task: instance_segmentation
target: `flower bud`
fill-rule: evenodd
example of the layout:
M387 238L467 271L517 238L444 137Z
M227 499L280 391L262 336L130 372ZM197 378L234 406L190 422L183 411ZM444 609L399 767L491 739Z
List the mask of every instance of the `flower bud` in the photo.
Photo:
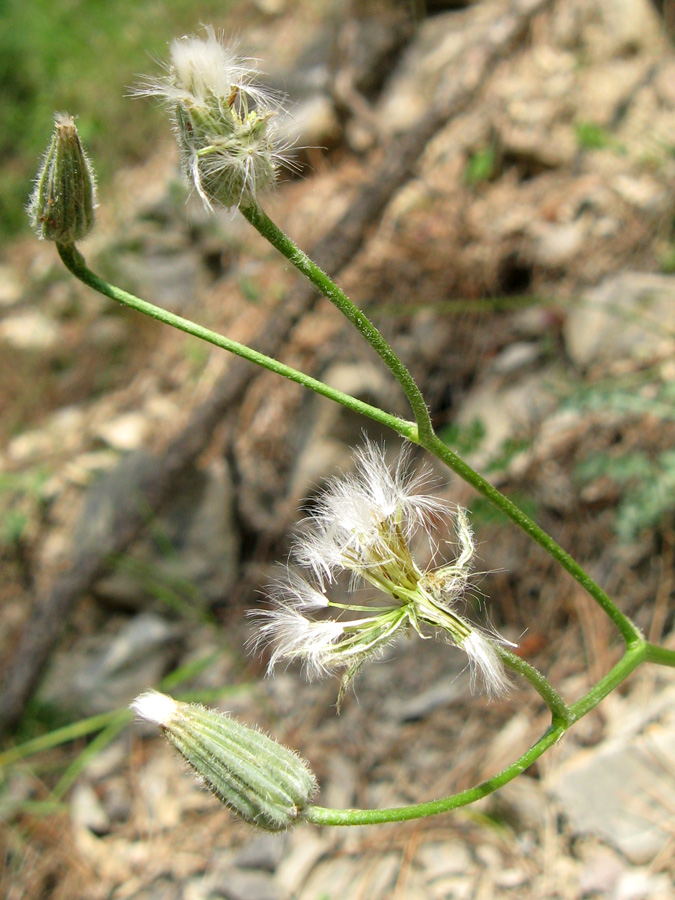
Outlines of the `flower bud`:
M307 763L294 752L258 731L243 725L226 715L195 704L182 703L156 691L149 691L138 697L131 706L139 716L160 726L168 740L174 745L207 787L229 808L249 823L269 831L284 830L294 824L316 790L316 780Z
M27 208L31 223L39 238L65 244L71 244L85 237L91 230L94 224L94 210L96 206L96 189L94 172L81 143L73 118L65 113L56 114L52 139L43 159Z

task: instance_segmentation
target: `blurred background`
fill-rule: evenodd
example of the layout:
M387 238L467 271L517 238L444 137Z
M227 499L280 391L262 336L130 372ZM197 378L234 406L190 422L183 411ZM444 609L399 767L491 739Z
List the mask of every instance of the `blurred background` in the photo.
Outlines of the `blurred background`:
M383 807L445 796L489 777L525 750L549 724L539 700L520 683L500 702L472 695L461 654L438 641L406 640L364 671L336 716L337 682L306 683L295 667L264 680L266 660L246 654L247 609L259 606L275 562L286 560L294 527L325 478L347 469L361 436L386 437L371 423L183 335L119 308L75 281L28 229L23 208L56 111L74 114L100 180L99 222L81 249L91 267L115 283L400 415L410 415L397 387L328 303L316 297L235 211L209 215L183 185L166 114L154 102L127 97L138 76L159 74L171 39L209 24L235 38L290 102L282 126L296 137L298 175L288 175L263 205L278 224L329 271L384 332L423 388L438 433L572 552L650 638L672 646L675 503L675 17L671 0L423 0L92 3L1 0L0 14L0 667L0 893L10 898L92 898L298 900L357 898L668 898L673 892L675 689L670 671L642 668L525 775L482 803L450 816L401 825L341 831L304 828L276 837L251 832L196 786L163 742L130 719L127 704L149 686L222 707L298 749L318 772L322 805ZM481 558L468 614L499 629L572 702L619 659L620 643L598 608L549 559L455 478L439 470L439 493L469 507Z

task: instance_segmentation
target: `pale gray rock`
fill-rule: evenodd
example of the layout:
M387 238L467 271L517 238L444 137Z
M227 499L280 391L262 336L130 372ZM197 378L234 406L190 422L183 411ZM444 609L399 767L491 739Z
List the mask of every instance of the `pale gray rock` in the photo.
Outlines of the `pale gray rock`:
M583 217L572 222L559 224L538 223L534 229L535 235L533 247L533 258L536 263L545 267L552 268L561 267L574 260L581 251L584 242L588 237L590 223L587 217Z
M126 705L140 692L159 681L176 658L182 628L153 613L144 613L129 620L113 635L96 635L82 641L76 647L57 653L45 677L39 696L42 702L83 715L91 715Z
M415 861L422 868L425 878L431 881L451 875L467 874L477 868L467 844L461 841L449 839L445 841L435 841L427 843L420 847L415 857Z
M483 435L476 450L467 455L471 466L482 469L501 454L509 441L514 439L523 440L535 434L541 421L556 408L559 401L556 387L560 381L560 373L558 369L549 366L538 372L522 376L514 383L506 382L503 376L489 376L469 392L459 408L455 420L460 427L470 428L477 422L482 425Z
M541 344L525 341L517 341L503 348L493 362L492 367L497 374L505 375L526 369L535 363L541 357L543 350Z
M18 303L21 298L23 289L17 274L12 267L6 264L0 264L0 308L9 308Z
M254 838L235 854L233 862L239 869L251 869L274 872L283 858L286 851L288 842L285 834L265 834Z
M209 896L213 898L224 898L224 900L282 900L284 892L275 882L270 874L262 872L252 872L230 869L213 879Z
M179 613L195 615L215 602L224 601L238 577L239 535L234 522L233 491L228 469L223 461L217 460L205 470L193 468L183 475L166 507L153 525L151 538L143 541L121 560L113 573L97 582L96 595L105 601L124 608L144 608L151 604L166 609L174 606ZM116 485L122 478L121 473L112 472L103 484L95 486L95 497L87 500L88 507L94 509L97 503L102 508L116 501L117 493ZM153 464L146 455L133 454L137 462L122 464L125 470L138 468L137 477L141 477L145 466ZM133 502L135 494L131 482L122 489L129 502ZM88 519L84 515L82 527L86 528Z
M406 698L395 695L388 697L385 703L385 708L389 717L396 721L403 722L410 722L423 719L429 715L435 710L457 703L467 696L469 692L469 673L465 670L464 661L458 654L454 657L458 666L455 672L446 676L438 682L412 697Z
M660 695L657 702L643 711L639 719L622 718L623 732L590 749L578 751L549 774L544 785L556 799L575 833L596 835L617 848L634 864L647 863L662 850L670 839L670 827L675 800L675 785L671 776L675 767L675 693L672 689Z
M672 334L675 330L675 276L633 272L625 272L608 278L586 296L569 314L564 327L566 349L574 363L582 369L594 364L607 364L624 359L635 359L645 363L671 357L675 344Z
M21 312L7 317L0 323L0 340L17 349L28 351L44 351L54 349L61 340L61 330L58 324L51 318L38 310Z
M110 821L104 808L92 786L86 782L81 781L76 784L70 799L70 813L73 824L76 828L84 828L98 835L106 834L110 829Z

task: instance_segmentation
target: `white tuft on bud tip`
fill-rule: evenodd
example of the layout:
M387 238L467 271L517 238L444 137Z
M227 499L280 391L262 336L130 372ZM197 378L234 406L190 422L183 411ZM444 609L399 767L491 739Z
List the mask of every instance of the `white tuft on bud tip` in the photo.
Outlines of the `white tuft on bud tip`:
M176 702L170 696L151 690L142 694L134 700L130 708L141 718L155 723L160 726L165 726L175 715L177 708Z

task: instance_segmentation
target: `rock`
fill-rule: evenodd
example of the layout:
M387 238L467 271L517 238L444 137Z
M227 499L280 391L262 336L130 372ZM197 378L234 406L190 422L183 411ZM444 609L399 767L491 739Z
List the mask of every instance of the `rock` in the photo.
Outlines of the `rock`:
M545 828L547 819L547 809L549 802L547 795L539 781L526 775L522 775L503 786L499 791L491 795L490 807L499 819L511 823L519 835L524 828L538 833Z
M189 469L176 485L172 497L153 525L151 537L145 539L120 560L114 572L97 582L96 595L105 601L127 609L145 608L150 603L164 607L173 606L184 615L195 615L217 602L225 601L239 574L239 535L234 522L233 491L228 469L223 461L214 461L207 470ZM99 502L104 506L114 499L118 476L114 475L106 489L101 485ZM126 492L132 502L134 488L127 486ZM147 463L139 459L139 476ZM86 528L87 518L83 517L82 528Z
M417 721L430 715L434 710L454 704L466 697L469 691L469 674L465 669L462 658L457 656L457 671L452 675L445 676L441 681L411 698L403 698L393 695L387 698L385 705L388 716L399 722L408 722Z
M97 430L97 436L112 448L121 451L130 451L138 449L142 446L148 430L148 419L143 413L136 411L131 411L118 416L113 419L102 424Z
M647 869L638 869L629 872L625 872L620 876L612 896L612 900L667 900L672 897L673 881L666 872L654 873Z
M450 875L465 874L476 870L476 865L466 844L462 841L450 839L442 842L436 841L426 843L419 849L414 860L423 868L426 879L433 880Z
M501 376L489 376L468 393L458 410L455 421L461 428L472 428L479 422L483 432L477 449L468 454L467 458L471 465L480 470L497 458L508 448L508 442L514 440L522 441L535 434L542 419L555 408L558 402L555 386L560 379L559 371L552 367L548 367L535 374L522 375L516 384L507 384Z
M635 359L641 362L651 362L672 356L675 343L672 335L675 331L675 277L648 273L625 272L615 276L610 276L584 298L579 305L570 312L564 326L564 338L567 351L575 364L581 368L586 368L593 364L608 364L623 359Z
M616 897L615 888L620 877L626 871L626 863L616 852L605 846L594 846L588 849L582 845L579 852L582 859L582 864L579 876L579 887L583 896L592 895L598 895L602 897Z
M669 693L662 693L651 706L653 716L659 716L650 721L650 707L643 711L640 719L631 723L624 717L620 718L624 731L589 750L581 750L559 765L546 779L545 786L556 799L567 817L574 832L578 834L594 834L618 849L634 864L648 863L670 840L669 824L675 804L675 785L671 777L675 766L675 689L671 688Z
M319 859L326 853L330 846L329 841L315 833L306 829L302 829L291 832L291 846L288 853L279 867L276 878L279 885L291 896L296 894Z
M520 340L505 347L492 362L492 368L497 374L506 375L527 368L533 364L541 357L544 348L539 344Z
M269 874L260 872L241 872L236 869L232 869L219 875L211 884L211 897L225 898L225 900L280 900L284 895L281 889Z
M288 133L289 139L293 140L298 148L332 147L339 141L342 130L333 102L326 94L315 94L294 108L292 116L282 121L283 134Z
M584 0L575 0L574 5L582 23L582 32L581 41L589 62L628 56L646 51L653 51L663 46L665 38L654 4L647 0L603 0L603 2L588 2Z
M82 715L92 715L126 705L139 693L148 687L157 684L175 659L181 628L152 613L145 613L132 618L113 635L96 635L55 656L39 692L39 699L44 703Z
M580 251L588 235L590 224L585 216L575 221L562 224L536 223L534 230L534 244L532 254L534 262L544 267L557 268L561 267L575 258Z
M522 886L529 881L529 876L523 869L517 868L501 868L494 875L496 885L501 888L508 890Z
M58 409L48 418L41 428L23 432L10 441L7 448L7 456L13 463L25 463L34 461L41 457L57 450L61 452L79 447L80 443L80 435L84 426L85 416L84 410L78 406L73 405Z
M195 249L169 246L163 247L154 245L154 238L148 238L147 244L153 244L140 253L116 253L116 265L120 272L119 279L123 278L138 286L137 290L143 297L172 312L183 314L193 307L195 298L199 293L198 288L202 283L203 275L199 255Z
M0 340L20 350L33 351L46 351L54 348L61 342L61 331L57 323L40 311L27 311L6 317L0 324Z
M0 308L8 308L14 305L21 299L22 291L22 286L16 273L11 266L4 264L0 264Z
M74 827L85 828L97 835L106 834L110 828L110 822L102 804L92 786L85 782L80 781L74 788L70 801L70 812Z
M234 858L234 864L241 869L253 869L274 872L283 858L287 847L286 835L282 834L257 836L237 852Z

